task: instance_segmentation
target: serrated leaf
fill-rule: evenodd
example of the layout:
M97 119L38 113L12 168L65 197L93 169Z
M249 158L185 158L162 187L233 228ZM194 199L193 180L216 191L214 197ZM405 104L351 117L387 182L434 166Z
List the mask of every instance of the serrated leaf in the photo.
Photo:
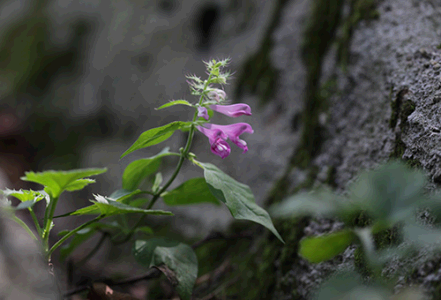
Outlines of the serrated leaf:
M67 191L74 191L83 189L83 188L89 184L94 183L95 183L95 180L87 178L83 179L79 179L69 184L65 189Z
M351 230L342 230L337 232L336 232L319 236L312 236L304 238L300 241L300 245L299 254L308 261L312 263L317 263L325 261L331 259L345 250L353 241L356 236Z
M106 198L107 203L103 202L95 201L90 200L95 203L99 210L101 215L105 215L106 217L111 216L122 214L133 213L140 213L152 215L168 215L170 216L174 214L168 211L158 210L151 210L138 208L131 206L115 201Z
M143 179L157 171L158 167L159 167L161 162L161 158L165 156L176 155L176 153L169 152L169 147L165 147L161 152L154 156L147 158L136 160L129 164L124 171L122 178L122 184L124 189L128 190L132 190L137 188Z
M171 206L174 205L186 205L204 203L212 203L220 206L220 202L215 198L211 192L209 187L206 182L204 178L192 178L179 186L175 189L171 191L163 193L161 196L166 204Z
M16 198L22 202L31 201L37 202L43 199L44 199L45 196L41 194L41 193L37 191L27 190L21 190L23 189L17 190L19 191L15 190L6 189L6 190L1 191L3 195L7 197L11 196Z
M157 108L154 109L157 110L158 110L169 107L176 105L181 105L194 106L187 101L185 100L175 100L170 102L169 102Z
M86 177L103 173L107 171L106 167L101 169L98 168L90 169L81 169L66 171L53 171L53 170L41 172L25 172L25 176L20 178L25 181L34 182L45 186L45 191L54 198L58 198L63 191L71 184L77 180ZM76 184L72 187L79 187Z
M112 192L112 197L104 197L100 195L94 195L96 200L104 198L104 199L108 199L119 202L123 202L135 195L142 193L142 191L138 190L132 191L122 190L118 190L113 193ZM76 215L87 215L100 214L100 212L99 207L94 204L89 206L81 208L75 211L53 217L56 218Z
M199 163L204 169L204 177L212 194L219 200L225 203L234 218L253 221L264 226L270 230L277 238L283 242L283 240L275 228L269 215L265 210L256 204L254 197L250 189L247 185L238 182L224 173L215 166L209 163Z
M178 293L182 300L190 300L194 285L197 277L198 267L197 258L192 248L185 244L161 238L154 238L147 240L138 240L134 243L133 254L138 263L148 268L155 267L165 274Z
M419 171L410 169L402 163L394 162L385 165L376 170L365 173L361 176L359 181L352 185L351 189L351 198L361 207L376 219L387 221L393 224L406 219L412 216L416 208L424 197L424 188L426 184L426 179L423 173Z
M148 130L141 134L140 136L129 149L122 154L120 158L122 158L127 155L137 150L158 144L166 140L171 137L174 132L184 126L190 124L190 122L175 121L166 125Z

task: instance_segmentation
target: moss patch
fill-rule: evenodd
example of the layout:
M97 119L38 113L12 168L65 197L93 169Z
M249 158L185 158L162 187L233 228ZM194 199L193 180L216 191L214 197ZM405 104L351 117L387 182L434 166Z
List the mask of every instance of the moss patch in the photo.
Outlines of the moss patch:
M248 91L259 96L261 103L268 102L274 94L277 81L280 73L272 66L270 56L273 45L272 35L275 29L278 25L281 19L281 15L284 8L289 1L287 0L278 0L276 5L275 12L265 33L258 51L247 59L242 68L243 70L238 79L235 92L235 98L238 99L247 91Z
M391 129L395 130L395 143L393 151L389 155L390 159L401 159L407 147L403 141L401 137L402 133L406 131L408 125L407 120L408 116L414 112L416 108L415 103L409 99L405 99L405 95L409 92L407 88L400 90L395 98L391 103L391 115L389 124ZM412 167L421 168L421 163L414 159L407 159L409 160L404 160L406 164ZM392 87L391 89L391 97L392 95ZM400 128L396 129L397 125Z
M354 0L350 2L350 11L348 15L343 22L341 29L341 35L337 42L337 59L341 67L346 70L348 63L349 59L349 55L350 45L352 38L354 30L361 20L370 20L379 18L379 13L377 9L377 0Z

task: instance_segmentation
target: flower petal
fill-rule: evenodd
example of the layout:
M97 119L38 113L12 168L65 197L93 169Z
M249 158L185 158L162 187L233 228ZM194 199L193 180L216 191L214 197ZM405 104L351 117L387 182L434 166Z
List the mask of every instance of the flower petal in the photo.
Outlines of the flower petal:
M217 138L212 144L211 142L211 151L215 154L219 156L223 159L229 155L231 151L231 149L228 143L221 138Z
M202 117L206 120L210 119L209 118L207 110L205 107L197 107L198 111L198 117Z
M244 150L243 154L244 153L248 151L247 143L243 140L239 139L240 135L245 132L249 133L253 133L254 132L252 128L249 124L245 123L234 123L236 124L225 125L207 124L203 125L208 129L214 132L214 131L218 130L222 132L224 134L235 144L240 148Z
M244 115L248 115L248 116L252 115L251 112L251 108L247 104L239 103L240 104L226 105L210 105L209 107L213 110L228 116L231 117L238 117Z

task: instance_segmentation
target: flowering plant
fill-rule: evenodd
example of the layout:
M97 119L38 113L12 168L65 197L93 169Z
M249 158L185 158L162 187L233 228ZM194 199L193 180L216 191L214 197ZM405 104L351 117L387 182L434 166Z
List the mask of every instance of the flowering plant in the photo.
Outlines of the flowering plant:
M155 156L132 161L126 168L122 176L122 188L115 191L109 196L94 195L91 205L59 216L54 216L56 207L62 193L80 190L95 181L87 177L103 173L107 169L84 169L64 171L27 172L22 179L42 185L44 189L39 191L25 190L16 191L7 189L2 192L4 199L4 207L11 212L12 218L25 228L30 235L41 243L44 255L50 263L52 253L64 243L60 251L61 258L65 258L77 247L98 231L107 232L113 231L111 241L115 244L131 241L134 236L133 255L140 264L149 268L154 267L164 273L169 278L182 299L190 299L198 271L197 258L192 247L185 244L154 236L152 229L143 225L145 217L149 215L171 216L173 212L151 209L160 198L169 206L194 204L206 202L218 205L222 203L226 205L234 218L253 221L266 227L282 241L267 212L256 204L253 194L248 186L238 182L224 173L213 164L200 162L190 150L196 129L207 137L212 152L224 159L230 154L231 148L227 141L230 140L245 152L248 151L247 143L238 137L244 133L253 133L252 127L246 123L236 123L228 125L219 125L210 123L210 116L216 112L235 118L243 115L251 117L251 108L245 104L226 105L227 94L221 89L213 87L217 84L226 84L230 74L221 70L229 63L227 59L219 61L213 60L205 63L208 71L208 79L204 80L196 76L187 76L192 95L199 96L199 101L193 104L185 100L175 100L160 106L158 110L177 105L185 105L196 109L191 122L177 121L143 132L129 149L122 154L121 158L137 150L158 144L167 140L177 130L189 131L185 146L177 152L170 152L168 146ZM56 217L78 216L79 215L97 215L95 218L74 229L60 232L61 238L50 247L49 237ZM204 177L193 178L185 182L173 190L167 190L178 175L186 158L203 169ZM170 178L164 184L161 172L157 172L161 159L170 156L178 156L179 160L175 169ZM15 216L14 212L23 208L29 211L35 226L36 235L22 220ZM34 204L45 199L46 207L43 219L38 218L33 209ZM152 186L148 189L140 185L143 180L156 172ZM142 215L133 226L129 226L130 220L125 215L135 213ZM16 198L22 202L13 208L7 198L11 196ZM120 217L106 223L101 220L116 216ZM139 238L138 233L149 234L150 238ZM140 195L148 195L151 199L139 198Z

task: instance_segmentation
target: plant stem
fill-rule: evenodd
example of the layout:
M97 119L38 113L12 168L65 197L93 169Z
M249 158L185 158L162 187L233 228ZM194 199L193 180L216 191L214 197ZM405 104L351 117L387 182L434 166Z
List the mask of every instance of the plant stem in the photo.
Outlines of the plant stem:
M36 240L38 240L34 233L32 232L25 222L24 222L19 218L15 216L12 216L12 220L13 220L17 223L28 232L29 235Z
M33 220L38 234L41 239L42 237L42 230L40 226L37 218L35 214L35 213L32 208L29 208L30 214Z
M48 247L49 239L49 235L51 228L53 217L55 210L59 197L54 198L50 195L50 200L49 207L46 207L45 219L44 221L45 227L43 233L43 237L42 237L45 249L45 251L48 251L49 245Z
M75 234L75 233L84 228L95 222L97 222L102 219L106 217L105 215L101 215L96 218L85 223L71 231L64 236L57 242L51 247L49 251L47 251L47 257L50 262L50 260L51 254L66 240Z
M195 128L194 122L197 120L198 111L196 108L193 118L192 123L185 147L183 151L181 152L179 161L172 175L165 185L155 194L148 205L147 209L151 209L160 196L172 183L177 176L180 170L185 159L188 155L193 139ZM120 241L114 243L116 244L121 244L127 242L132 237L134 233L136 228L142 223L146 215L144 214L138 221L134 227L130 231L125 238ZM204 91L203 91L199 101L199 105L201 105L205 95L205 91L210 83L212 77L212 73L207 80L204 85Z

